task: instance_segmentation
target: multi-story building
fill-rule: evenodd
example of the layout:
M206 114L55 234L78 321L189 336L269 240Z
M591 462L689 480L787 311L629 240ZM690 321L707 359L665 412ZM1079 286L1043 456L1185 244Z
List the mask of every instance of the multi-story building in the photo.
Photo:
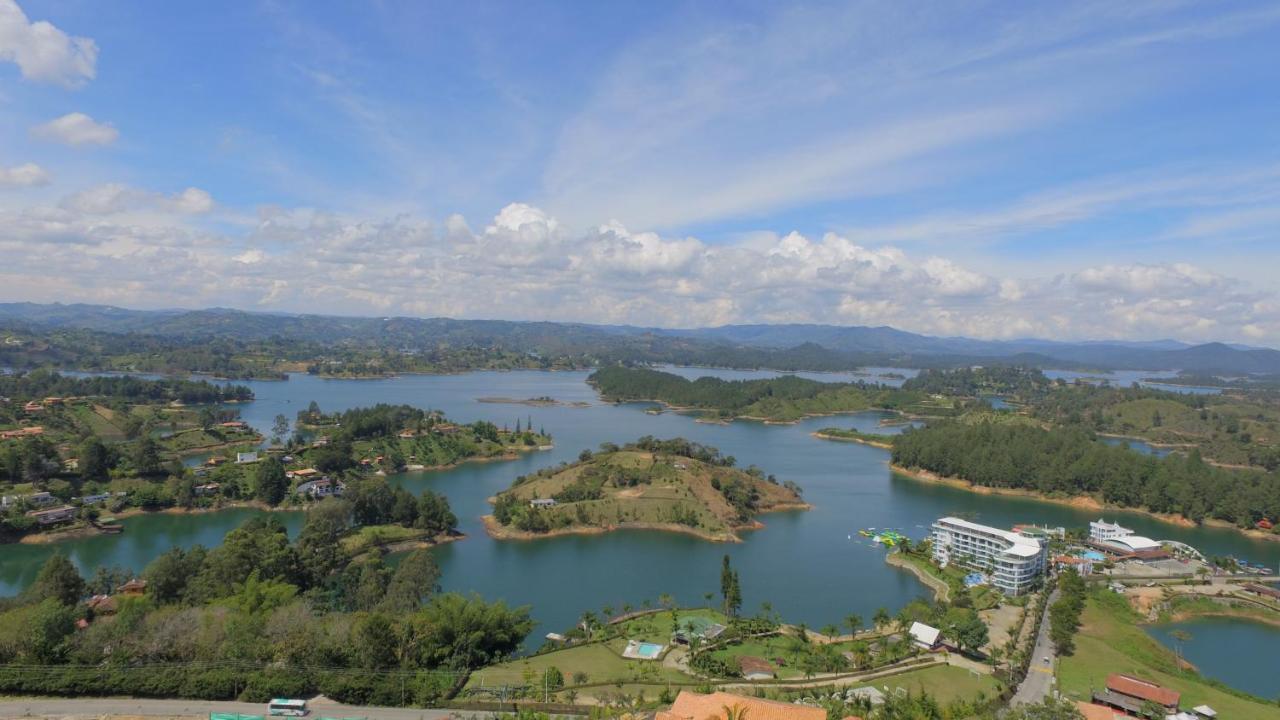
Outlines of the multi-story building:
M1108 523L1103 518L1096 521L1091 521L1089 525L1090 529L1090 540L1097 542L1105 542L1133 535L1133 531L1118 524L1114 523Z
M1020 595L1030 590L1045 571L1048 545L1035 538L953 517L938 519L932 526L933 558L944 567L953 562L987 575L993 585L1009 595Z

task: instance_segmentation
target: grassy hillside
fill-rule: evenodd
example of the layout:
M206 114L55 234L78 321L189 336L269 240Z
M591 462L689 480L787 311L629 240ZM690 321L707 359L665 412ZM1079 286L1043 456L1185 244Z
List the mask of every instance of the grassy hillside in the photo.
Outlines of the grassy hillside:
M1104 687L1107 674L1123 673L1146 679L1182 692L1182 706L1210 705L1223 717L1280 720L1280 707L1259 701L1200 676L1191 670L1178 670L1173 653L1150 637L1137 625L1138 617L1121 595L1097 590L1089 599L1082 617L1082 626L1076 637L1076 650L1072 656L1062 658L1059 668L1060 691L1074 699L1088 699L1092 688Z
M774 479L731 467L718 454L664 447L629 446L614 451L583 455L581 461L517 479L515 485L495 498L495 512L486 522L492 533L500 537L532 536L557 532L603 531L623 527L653 528L689 532L715 541L737 541L737 530L756 526L755 515L773 510L805 507L794 484L778 484ZM555 506L535 509L529 506L533 499L555 499Z

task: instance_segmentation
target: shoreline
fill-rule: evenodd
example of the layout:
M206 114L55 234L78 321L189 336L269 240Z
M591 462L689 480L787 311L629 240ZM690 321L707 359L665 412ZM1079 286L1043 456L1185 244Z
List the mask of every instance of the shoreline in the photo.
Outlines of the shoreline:
M826 412L808 412L795 419L781 419L749 415L735 415L731 417L719 417L717 409L675 405L662 400L650 398L618 399L606 396L597 389L602 401L615 405L638 403L648 403L658 405L665 411L681 414L697 414L695 422L706 424L728 425L736 421L757 422L768 425L796 425L807 419L822 417L831 417L843 415L853 415L868 412L887 412L909 417L901 411L871 406L852 410L838 410Z
M575 525L539 533L520 530L499 524L493 514L485 514L481 519L487 534L495 540L506 540L529 541L557 537L579 535L598 535L620 530L649 530L689 535L705 541L717 543L738 543L745 542L737 533L763 529L767 526L756 518L749 523L731 527L726 533L713 534L700 529L674 523L628 521L600 526ZM813 506L805 502L778 504L757 514L811 510Z
M916 481L943 485L980 494L1019 497L1081 509L1137 513L1170 524L1185 528L1208 527L1233 530L1251 539L1275 542L1280 542L1280 535L1252 529L1244 529L1218 519L1209 518L1198 524L1184 516L1165 513L1157 513L1143 508L1127 507L1105 503L1090 495L1077 495L1065 498L1051 497L1035 491L1013 488L999 488L976 485L965 479L953 477L944 477L930 471L898 465L890 462L890 471Z
M816 431L809 434L813 437L820 439L839 442L849 442L856 443L887 450L891 450L893 446L888 442L858 437L847 437L828 434L821 431Z
M192 515L214 513L227 510L240 509L252 509L268 512L304 512L307 507L292 505L271 507L257 500L236 500L209 507L194 507L188 508L176 506L154 509L130 507L110 515L118 521L143 515L163 514L178 515ZM107 533L91 525L74 527L25 535L14 542L0 544L13 544L36 545L51 544L64 541L117 533Z
M912 563L901 558L899 551L895 550L885 555L885 562L891 566L905 570L916 577L920 582L931 589L935 595L935 599L941 602L949 602L950 587L944 581L931 575Z

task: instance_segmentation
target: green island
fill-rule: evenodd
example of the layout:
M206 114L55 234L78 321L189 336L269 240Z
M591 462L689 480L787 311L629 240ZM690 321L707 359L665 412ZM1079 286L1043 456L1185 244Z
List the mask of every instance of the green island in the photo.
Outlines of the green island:
M811 434L815 437L829 440L855 442L885 449L891 449L894 439L892 435L862 432L851 428L828 427L820 429Z
M494 513L484 518L488 533L498 539L527 539L551 535L593 533L625 528L650 529L683 532L711 541L738 542L740 530L762 527L756 516L762 513L808 508L794 482L781 482L755 468L736 469L734 458L723 456L715 449L682 439L662 440L646 437L621 447L607 443L598 452L584 451L576 462L549 468L516 479L511 488L493 498Z
M176 379L141 379L122 376L71 378L43 371L0 376L0 453L0 542L44 542L69 537L123 530L113 519L144 511L200 511L240 505L290 508L341 492L367 478L406 470L447 468L462 462L505 459L552 446L550 436L516 421L514 430L483 421L456 425L440 414L404 405L381 405L326 415L314 402L297 416L292 435L288 418L277 416L270 448L262 449L263 437L237 418L237 411L224 405L253 398L247 388ZM414 542L420 538L402 530L366 531L362 535L364 545ZM191 455L204 460L193 468L181 461Z
M692 410L720 420L747 419L778 423L795 422L807 416L857 412L872 409L883 409L930 416L955 414L960 408L949 400L932 398L920 392L865 383L826 383L789 375L769 379L728 381L709 376L692 380L673 374L641 367L616 365L599 368L587 380L607 400L614 402L653 401L678 410Z

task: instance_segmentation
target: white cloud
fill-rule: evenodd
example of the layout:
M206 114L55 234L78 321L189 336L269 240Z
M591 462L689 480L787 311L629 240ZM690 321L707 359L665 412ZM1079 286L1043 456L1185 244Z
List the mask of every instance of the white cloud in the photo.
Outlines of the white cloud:
M438 225L405 215L373 220L300 209L264 208L255 225L237 237L205 233L183 208L191 194L167 195L121 185L104 185L82 191L53 206L0 212L0 255L15 259L0 270L0 281L15 298L107 302L135 306L235 306L318 313L390 314L620 323L674 327L757 322L809 322L892 326L923 333L995 338L1046 337L1050 338L1227 340L1280 344L1280 304L1273 289L1255 290L1232 278L1189 263L1101 264L1055 277L1005 277L940 254L921 256L892 247L864 245L832 232L816 239L799 234L756 234L739 242L712 244L693 238L634 231L619 222L573 234L547 212L530 205L508 205L478 231L457 215ZM53 282L39 271L51 263L64 269Z
M16 63L25 80L57 84L67 88L78 88L94 78L98 49L93 39L68 36L65 32L45 21L30 22L15 0L0 0L0 60Z
M215 204L209 193L197 188L189 188L175 195L156 193L118 183L108 183L91 187L68 196L60 204L62 208L86 216L103 216L136 212L149 212L165 214L196 215L209 212Z
M206 213L213 209L214 203L210 193L201 189L192 187L186 189L171 200L172 204L178 211L189 214L199 214Z
M0 167L0 187L29 187L47 184L50 180L50 174L42 167L33 163L27 163L9 168Z
M34 126L31 130L31 135L38 139L74 146L87 145L110 145L119 138L119 130L108 124L99 123L85 113L73 112L42 124Z

